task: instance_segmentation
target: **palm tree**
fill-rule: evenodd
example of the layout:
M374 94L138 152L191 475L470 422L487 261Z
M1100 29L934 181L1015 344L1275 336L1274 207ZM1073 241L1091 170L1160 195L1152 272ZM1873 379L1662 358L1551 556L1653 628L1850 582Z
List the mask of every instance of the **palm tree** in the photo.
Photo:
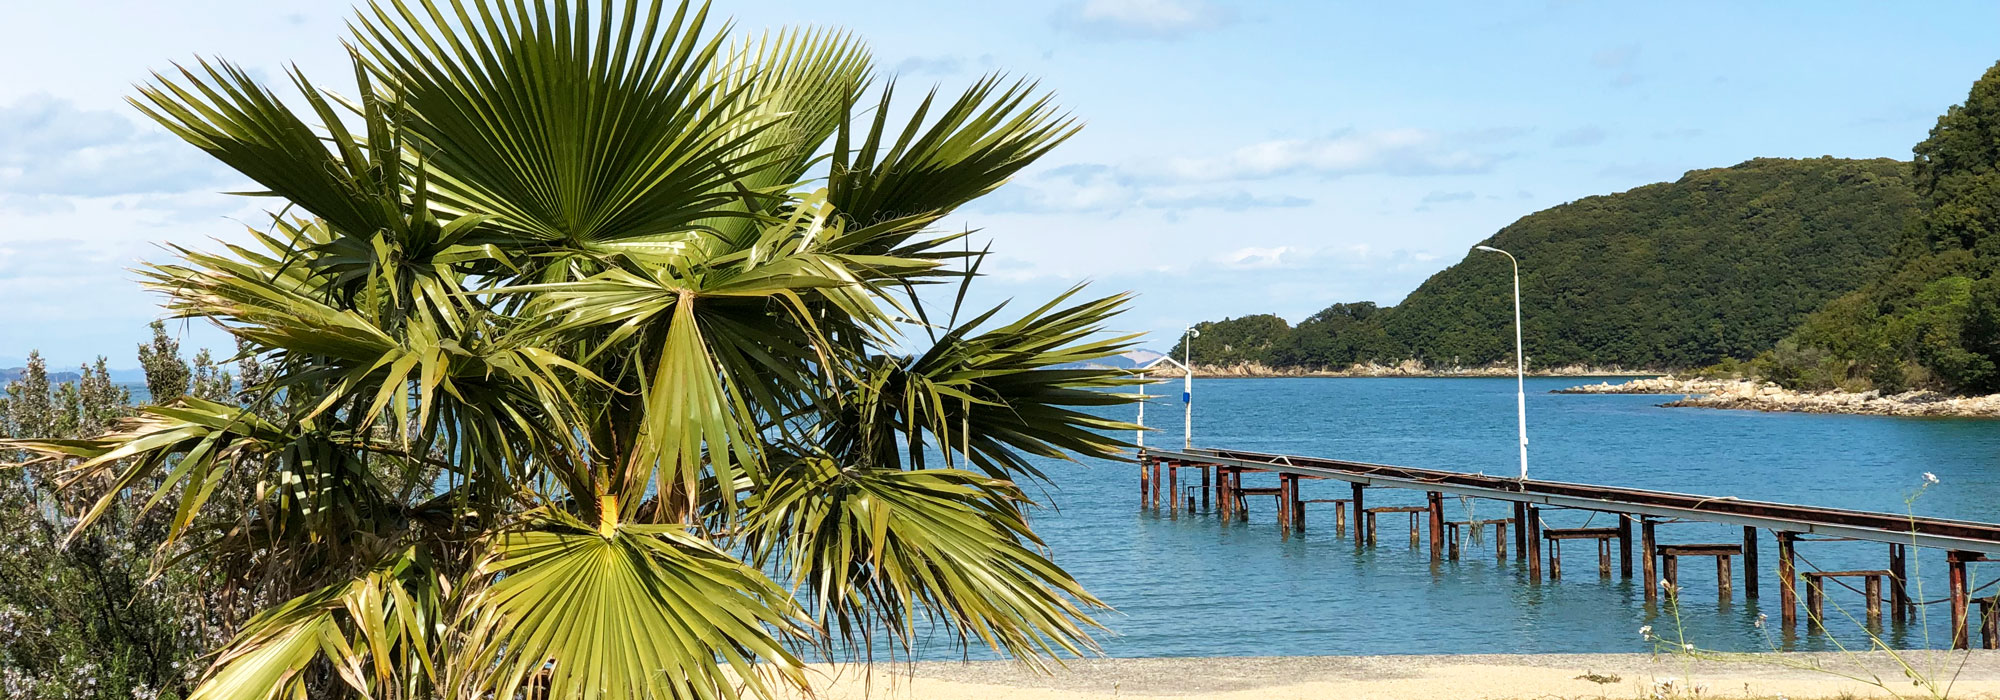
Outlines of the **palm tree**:
M1095 410L1129 401L1123 374L1069 366L1125 350L1131 339L1101 332L1126 298L1083 299L1076 289L1011 321L990 310L962 320L959 311L982 256L939 220L1003 182L1076 131L1033 85L988 76L960 94L892 107L893 84L875 88L867 49L844 32L797 28L732 41L703 8L647 0L386 2L363 8L352 25L353 96L334 95L293 69L290 104L233 64L204 61L143 86L136 107L249 179L276 202L269 225L219 254L175 247L179 260L142 270L173 316L220 324L271 369L237 404L187 397L147 408L96 439L11 442L64 465L69 487L101 489L95 508L75 515L81 531L122 497L173 510L164 566L192 566L265 605L219 650L192 698L693 698L767 696L804 684L804 660L907 654L923 628L1034 662L1091 651L1095 599L1046 556L1023 515L1036 458L1114 457L1125 445L1105 432L1132 428ZM241 513L222 510L211 496L235 483L251 496Z

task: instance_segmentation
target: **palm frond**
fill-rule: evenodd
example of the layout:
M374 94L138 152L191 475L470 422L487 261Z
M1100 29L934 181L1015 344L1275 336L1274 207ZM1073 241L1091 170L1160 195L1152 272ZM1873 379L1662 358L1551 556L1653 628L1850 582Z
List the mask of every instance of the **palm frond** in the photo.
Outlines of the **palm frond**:
M469 696L509 697L529 683L539 685L541 696L587 700L735 698L739 682L755 697L771 697L778 686L805 687L801 664L785 645L801 638L805 622L785 592L756 569L740 563L681 526L620 524L614 516L596 530L557 511L547 511L531 527L498 536L487 569L500 579L476 597L468 644L462 649L478 664L498 659L499 673L480 681L486 687L454 689Z
M237 406L229 406L194 397L184 397L174 404L144 406L136 416L118 421L107 434L93 439L73 440L37 439L0 440L0 446L25 450L52 459L80 459L62 472L65 486L109 476L108 486L90 509L77 518L71 536L95 523L120 497L125 490L171 467L141 510L150 510L179 489L180 497L165 544L172 545L219 484L231 464L258 455L279 451L294 438L288 432Z
M888 118L895 86L885 87L870 124L859 126L851 116L838 131L829 180L829 200L856 223L845 236L828 244L831 250L864 254L893 254L909 258L936 248L958 236L918 237L931 225L960 206L990 192L1077 131L1077 123L1056 113L1049 95L1038 95L1034 84L1016 81L1003 89L1001 76L985 77L930 118L937 92L928 93L899 133L891 133Z
M269 700L305 697L310 666L317 661L326 661L340 680L361 697L406 697L411 689L435 680L438 671L428 662L443 622L436 573L422 550L410 548L359 576L294 598L255 616L225 647L188 700Z
M589 3L451 3L449 12L434 3L375 5L358 20L356 40L370 65L411 110L408 128L423 154L437 205L450 215L491 215L490 228L515 238L586 251L599 243L642 238L659 241L692 238L704 228L697 225L745 196L732 184L767 164L751 144L779 118L741 105L750 98L746 85L717 85L710 76L722 46L722 34L704 35L708 9L683 3L671 12L665 0Z
M1040 547L1020 509L1025 499L1014 484L960 470L841 467L822 457L799 461L759 493L748 528L751 551L773 556L806 596L817 621L856 651L872 656L872 633L888 633L895 649L908 656L915 644L918 624L941 621L958 645L976 641L1031 664L1063 654L1077 655L1097 649L1088 632L1097 627L1083 608L1103 606L1064 570L1030 547Z

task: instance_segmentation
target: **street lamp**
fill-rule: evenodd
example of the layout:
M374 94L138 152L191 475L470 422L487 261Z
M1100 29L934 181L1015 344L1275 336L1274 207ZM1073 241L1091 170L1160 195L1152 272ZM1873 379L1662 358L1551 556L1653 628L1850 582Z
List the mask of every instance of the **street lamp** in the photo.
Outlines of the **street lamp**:
M1192 327L1187 327L1184 331L1184 356L1183 367L1185 371L1183 396L1184 408L1184 449L1191 449L1192 445L1192 366L1191 353L1193 340L1199 337L1200 331Z
M1527 450L1528 440L1526 428L1525 407L1525 357L1523 351L1520 300L1519 272L1518 259L1509 252L1480 244L1475 250L1498 253L1508 257L1513 266L1514 312L1514 326L1516 333L1517 384L1517 416L1519 440L1520 479L1525 481L1528 473Z

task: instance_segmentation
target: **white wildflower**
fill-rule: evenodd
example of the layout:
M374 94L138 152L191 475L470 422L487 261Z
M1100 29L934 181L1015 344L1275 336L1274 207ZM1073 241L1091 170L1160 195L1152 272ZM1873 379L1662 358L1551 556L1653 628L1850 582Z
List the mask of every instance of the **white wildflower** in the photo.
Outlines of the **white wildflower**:
M1754 624L1758 628L1764 628L1768 620L1768 615L1760 612Z
M1650 641L1652 638L1653 627L1650 625L1641 626L1638 631L1642 638Z
M1934 473L1928 471L1923 473L1923 478L1928 484L1935 485L1939 483L1939 480Z
M1693 651L1695 648L1695 646L1691 644L1684 644L1683 647L1685 651Z

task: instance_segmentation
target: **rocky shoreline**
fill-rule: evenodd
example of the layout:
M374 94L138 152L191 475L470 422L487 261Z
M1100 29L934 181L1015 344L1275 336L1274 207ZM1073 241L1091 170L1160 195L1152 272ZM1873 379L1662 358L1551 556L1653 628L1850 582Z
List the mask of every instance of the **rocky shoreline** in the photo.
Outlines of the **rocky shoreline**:
M1886 395L1875 392L1807 392L1790 390L1768 382L1740 379L1683 378L1669 375L1617 383L1605 382L1557 390L1551 393L1576 394L1626 394L1681 395L1679 399L1660 405L1670 407L1692 407L1782 412L1921 417L1957 417L2000 418L2000 394L1981 396L1961 397L1927 391L1915 391Z
M1208 378L1387 377L1414 378L1463 377L1510 377L1516 375L1513 365L1497 365L1474 367L1432 367L1412 360L1396 364L1361 363L1342 369L1277 368L1255 363L1228 365L1195 364L1193 368L1195 378ZM1528 376L1551 377L1653 377L1659 373L1623 369L1574 365L1562 367L1530 370ZM1162 362L1149 370L1152 375L1173 378L1183 376L1183 371L1177 366Z

